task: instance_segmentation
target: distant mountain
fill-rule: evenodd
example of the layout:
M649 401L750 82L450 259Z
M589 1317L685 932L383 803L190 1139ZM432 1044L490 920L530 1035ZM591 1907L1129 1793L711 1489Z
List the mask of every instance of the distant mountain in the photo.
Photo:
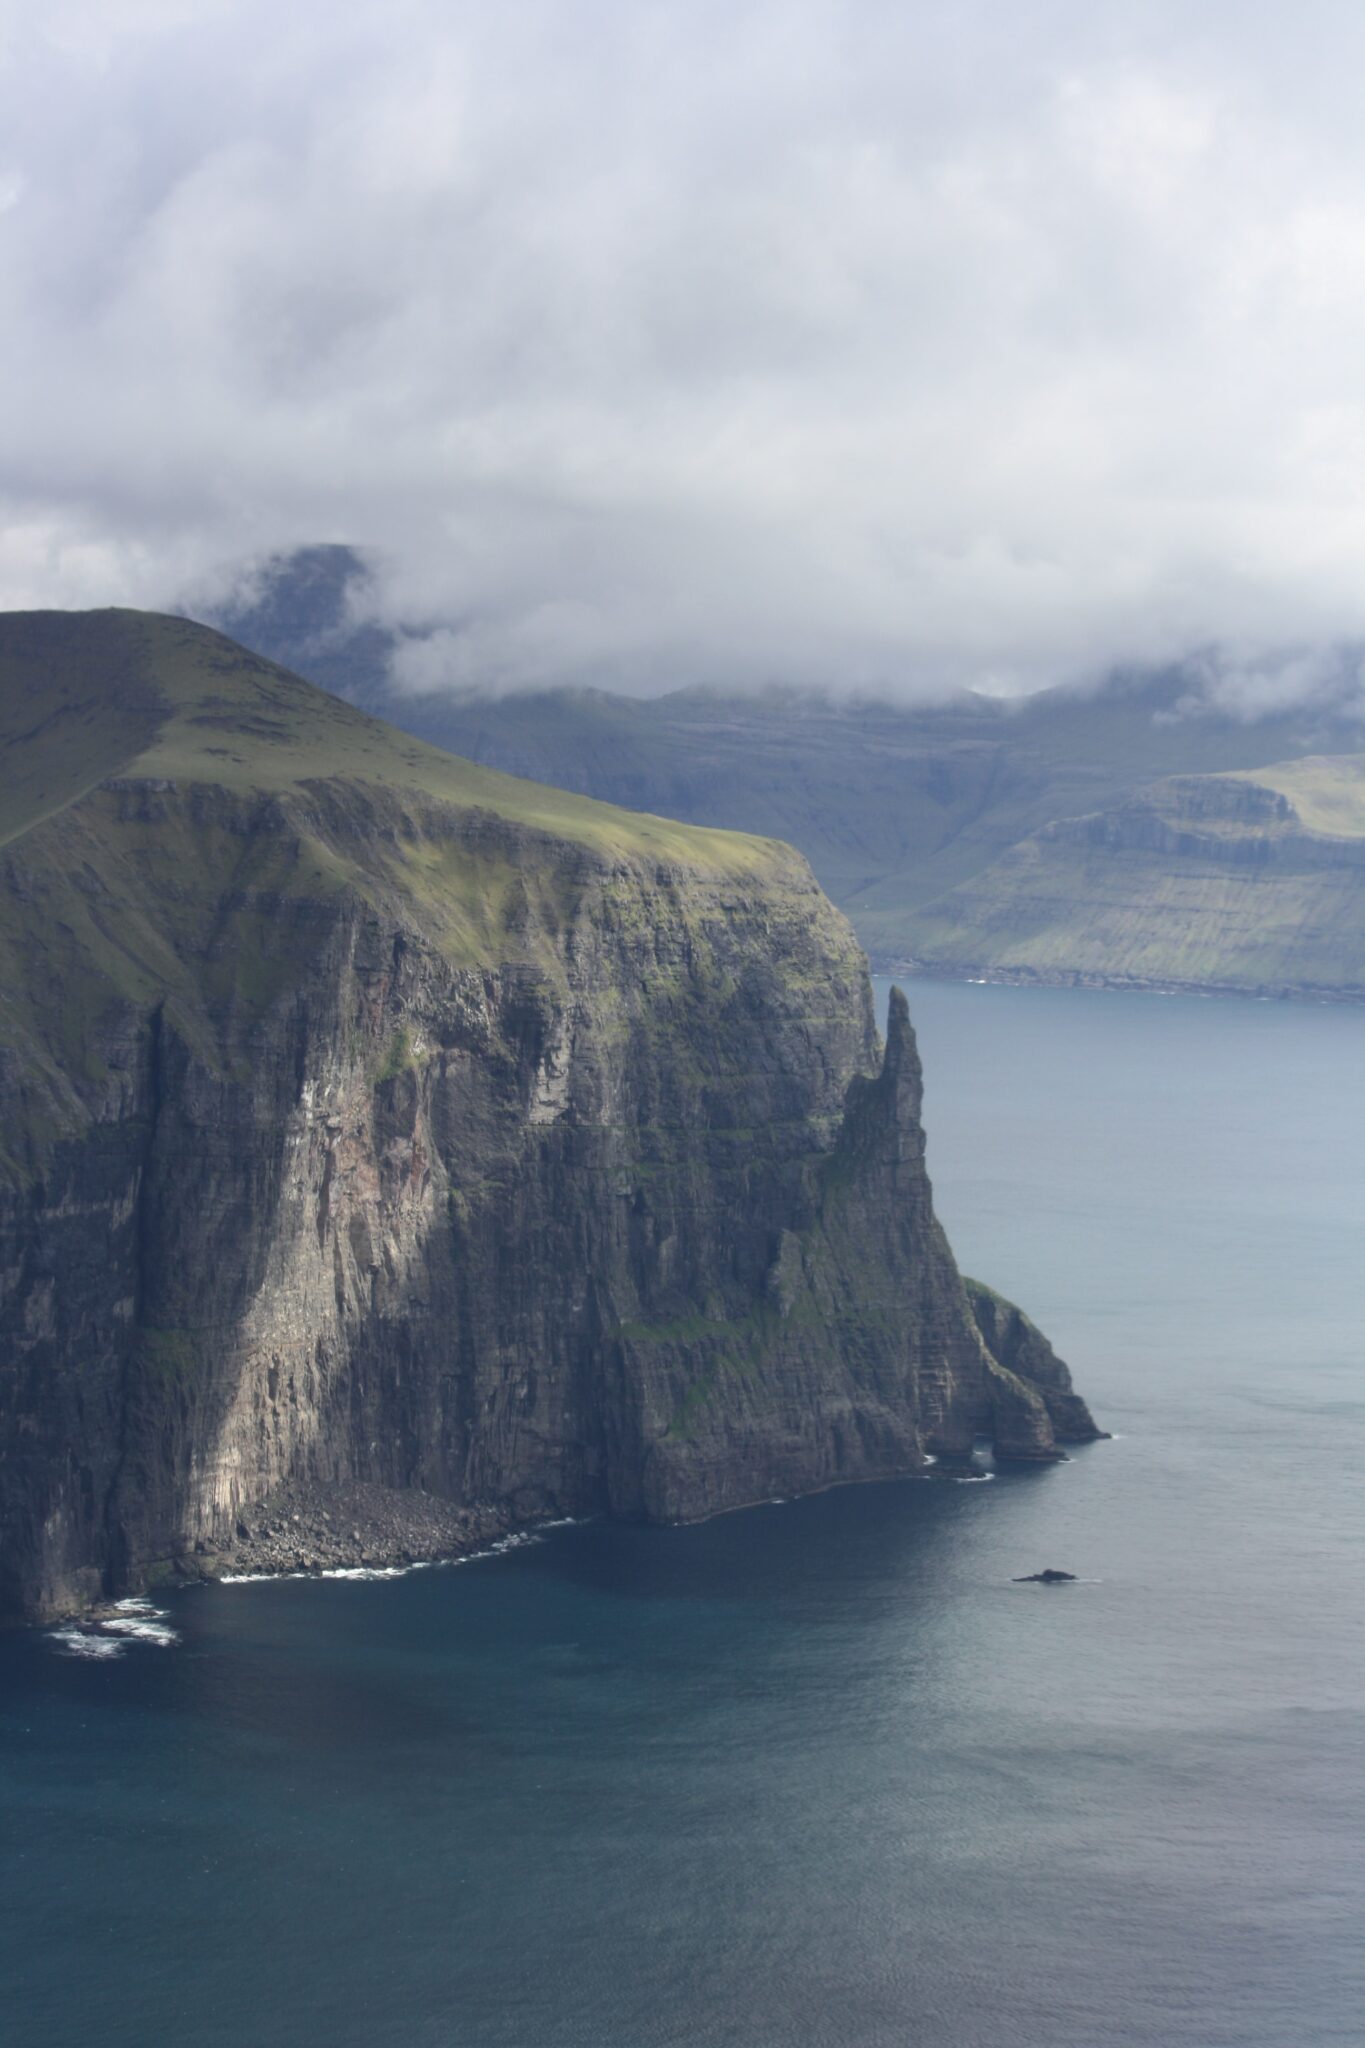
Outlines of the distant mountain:
M342 544L320 544L267 558L248 575L233 598L191 609L192 615L269 658L363 708L375 710L389 697L388 664L397 636L365 620L362 606L371 575L362 552Z
M1354 754L1365 736L1361 721L1341 709L1293 708L1247 721L1195 702L1196 684L1185 668L1116 674L1094 692L1056 689L1013 703L962 693L930 707L850 701L776 689L754 696L693 689L646 701L583 688L503 697L400 693L387 675L396 636L350 621L363 613L364 559L347 548L310 549L269 564L251 601L216 613L212 622L420 736L476 761L642 811L781 837L800 848L877 963L902 966L932 961L939 972L1023 972L1022 947L1037 975L1147 980L1125 945L1103 967L1109 922L1086 892L1101 888L1098 866L1061 859L1065 822L1109 814L1150 785L1182 777L1270 769L1308 755ZM1262 898L1240 899L1211 892L1194 952L1220 984L1299 986L1300 978L1268 932L1261 952L1215 939L1219 902L1234 922L1257 913ZM1353 987L1365 971L1346 922L1338 927L1341 956L1317 960L1335 987ZM1022 877L1051 860L1048 908L1026 907ZM1152 963L1187 953L1176 926L1138 952ZM1166 916L1163 897L1149 908L1154 927ZM971 886L989 873L995 878L984 895ZM1349 860L1340 887L1351 892Z
M1007 850L994 863L924 910L916 928L922 969L952 976L1118 986L1144 986L1365 1000L1365 755L1306 758L1245 774L1171 777L1086 816L1056 821Z

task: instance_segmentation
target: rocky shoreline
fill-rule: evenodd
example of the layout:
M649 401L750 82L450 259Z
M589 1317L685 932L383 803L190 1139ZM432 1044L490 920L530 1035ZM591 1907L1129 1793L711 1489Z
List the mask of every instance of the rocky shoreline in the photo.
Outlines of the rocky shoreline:
M363 1482L323 1485L291 1480L242 1516L231 1545L197 1551L188 1575L211 1579L348 1569L394 1569L463 1557L509 1534L517 1525L506 1510L489 1506L465 1507L420 1491L398 1490Z

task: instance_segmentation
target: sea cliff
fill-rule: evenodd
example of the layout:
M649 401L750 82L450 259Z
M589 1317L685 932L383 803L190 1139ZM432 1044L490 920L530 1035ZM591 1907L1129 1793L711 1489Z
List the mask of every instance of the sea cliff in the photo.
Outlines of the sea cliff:
M33 615L0 625L9 808L0 819L0 1609L33 1617L70 1610L173 1572L214 1573L232 1563L264 1505L294 1490L347 1504L366 1488L444 1503L475 1536L557 1515L599 1513L679 1519L846 1480L909 1472L988 1433L1002 1455L1041 1459L1097 1432L1058 1361L1010 1338L1006 1305L975 1311L932 1210L913 1033L899 992L880 1046L864 956L800 857L778 843L679 827L514 782L420 746L201 628L135 614Z

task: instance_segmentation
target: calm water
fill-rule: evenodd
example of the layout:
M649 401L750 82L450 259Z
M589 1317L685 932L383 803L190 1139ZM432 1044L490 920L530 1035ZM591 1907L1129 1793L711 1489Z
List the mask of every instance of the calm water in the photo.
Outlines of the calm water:
M939 1203L964 1265L1018 1296L1051 1332L1116 1440L1047 1473L861 1488L674 1532L580 1527L494 1561L379 1584L293 1583L199 1590L172 1603L181 1646L77 1662L40 1635L0 1640L4 2038L18 2048L763 2048L1173 2048L1358 2046L1365 2026L1365 1508L1365 1145L1365 1014L1323 1009L920 985L910 990L929 1075L926 1109ZM1074 1588L1013 1586L1010 1575L1055 1563L1086 1575Z

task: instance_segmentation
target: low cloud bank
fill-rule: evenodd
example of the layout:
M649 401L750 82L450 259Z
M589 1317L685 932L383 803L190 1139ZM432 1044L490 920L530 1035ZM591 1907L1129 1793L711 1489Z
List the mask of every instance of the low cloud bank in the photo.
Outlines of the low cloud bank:
M587 682L634 691L778 681L914 698L962 685L1007 692L1219 647L1199 693L1245 716L1286 690L1320 694L1365 635L1365 140L1356 105L1365 19L1339 6L999 6L604 0L304 5L281 14L256 0L59 0L0 17L0 385L0 602L167 604L212 590L217 567L324 536L372 541L376 570L351 596L357 617L393 639L400 687L514 689Z

